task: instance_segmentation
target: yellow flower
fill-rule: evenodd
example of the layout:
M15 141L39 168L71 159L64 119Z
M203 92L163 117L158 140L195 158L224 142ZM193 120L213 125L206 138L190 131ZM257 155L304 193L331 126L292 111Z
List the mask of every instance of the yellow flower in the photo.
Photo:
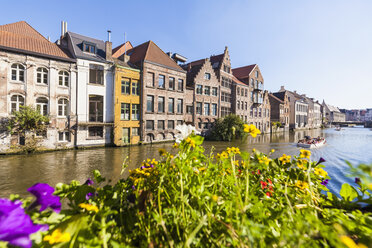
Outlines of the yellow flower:
M87 210L88 211L93 211L98 212L98 207L94 205L84 203L80 203L82 204L79 204L79 208L80 207Z
M217 202L218 200L218 196L217 195L213 195L212 198L213 201Z
M255 153L256 151L255 147L254 149L253 147L252 152Z
M46 235L43 240L45 241L49 241L49 245L50 243L51 245L56 243L67 242L69 241L71 237L69 233L65 232L66 233L62 233L60 229L55 229L51 235Z
M271 151L269 152L274 153L275 151L275 149L271 149Z
M282 157L279 158L279 162L280 161L284 164L292 162L291 161L291 156L284 154L283 153Z
M191 146L191 147L195 147L195 141L188 137L189 138L186 138L185 142Z
M341 235L343 236L340 236L340 240L349 248L366 248L368 247L363 244L357 244L349 237L345 235Z
M368 183L368 187L371 191L372 189L372 183L370 183L369 185Z
M249 124L244 124L244 132L249 133L251 136L255 138L258 135L256 134L261 134L261 131L258 129L252 124L248 125Z
M326 177L328 174L326 171L321 168L315 168L314 170L314 174L319 175L322 177Z
M176 143L174 143L173 146L173 148L178 148L178 144Z
M165 156L167 153L165 149L161 148L158 150L160 156Z
M228 153L224 151L220 154L220 157L224 159L228 158Z
M202 167L198 169L200 172L205 171L207 169L204 167Z
M296 163L299 168L305 170L306 169L306 165L307 161L302 159L298 159Z
M302 190L307 189L309 187L307 182L303 181L297 181L295 185L297 187L301 189Z
M231 154L229 153L236 154L240 154L241 153L239 148L235 147L233 147L229 148L231 147L227 148L227 153Z
M300 158L306 158L310 159L311 154L312 153L308 150L301 149L300 152Z
M272 159L270 159L265 156L261 157L263 158L259 158L259 163L266 164L264 165L269 165L269 164L271 160Z

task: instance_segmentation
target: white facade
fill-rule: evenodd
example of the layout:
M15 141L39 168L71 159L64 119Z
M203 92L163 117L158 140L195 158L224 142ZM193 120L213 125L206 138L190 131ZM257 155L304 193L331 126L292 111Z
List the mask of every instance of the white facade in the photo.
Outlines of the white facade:
M76 91L76 65L70 62L66 62L16 53L2 51L0 54L0 118L8 118L11 114L12 110L19 110L19 105L25 105L39 108L42 113L49 116L50 124L41 145L46 148L53 149L73 146L73 128L75 117L76 104L74 94ZM10 148L10 144L18 144L18 139L12 138L9 133L3 132L1 135L0 150L4 151ZM61 112L57 111L62 103L67 107Z
M308 104L306 103L302 100L296 100L295 105L295 128L304 128L308 126Z
M322 124L322 119L321 106L318 102L314 102L314 106L313 119L313 128L320 128Z

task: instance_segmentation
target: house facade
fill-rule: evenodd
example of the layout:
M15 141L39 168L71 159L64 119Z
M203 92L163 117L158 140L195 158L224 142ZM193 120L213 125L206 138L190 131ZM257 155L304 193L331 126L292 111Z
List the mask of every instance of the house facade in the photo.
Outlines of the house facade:
M325 103L324 99L322 104L323 110L323 116L324 120L326 123L339 122L344 122L346 121L346 117L344 113L343 113L336 107Z
M62 49L57 45L49 41L26 22L23 21L0 26L0 118L4 119L10 117L14 111L18 111L21 106L31 106L38 110L42 114L48 116L50 121L46 133L40 135L41 141L41 146L51 149L73 147L73 141L75 137L75 113L76 103L75 99L77 73L75 61ZM1 134L0 143L0 149L3 151L9 149L10 145L14 145L25 142L23 137L20 141L18 136L12 136L7 132L3 130Z
M113 103L114 81L114 74L115 70L112 55L112 45L110 41L103 41L68 31L63 29L60 41L60 45L69 52L76 61L77 67L77 80L76 99L77 105L76 112L77 134L75 142L77 147L84 146L92 146L111 145L112 141L114 121L114 108Z
M279 108L279 116L273 118L271 117L272 122L275 119L282 123L282 126L286 129L290 128L289 127L290 113L290 105L288 95L286 91L282 92L276 92L271 94L280 100L281 100L283 105L282 110L282 112L281 113ZM278 107L275 107L271 106L271 116L274 115L274 116L277 115L272 112L274 111L278 112ZM277 103L274 101L272 102L276 105ZM272 104L271 100L270 103Z

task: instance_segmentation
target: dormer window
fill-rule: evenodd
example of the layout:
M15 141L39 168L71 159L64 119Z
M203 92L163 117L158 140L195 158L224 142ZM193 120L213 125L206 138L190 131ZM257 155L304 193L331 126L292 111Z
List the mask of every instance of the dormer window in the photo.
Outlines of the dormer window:
M96 46L94 44L88 43L83 43L83 50L84 52L93 53L95 54L96 52Z

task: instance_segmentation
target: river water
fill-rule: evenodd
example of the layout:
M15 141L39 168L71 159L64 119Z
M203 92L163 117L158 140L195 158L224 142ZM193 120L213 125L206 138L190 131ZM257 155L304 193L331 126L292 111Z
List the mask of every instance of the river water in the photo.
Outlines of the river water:
M115 180L119 179L123 161L127 158L129 169L135 168L146 158L159 158L158 149L163 148L170 151L172 143L115 148L103 148L93 149L60 151L40 154L5 156L0 157L0 197L7 197L13 193L28 197L27 188L38 182L48 183L54 185L60 182L68 183L72 180L78 180L83 183L89 177L94 169L98 169L108 179ZM285 153L291 155L298 155L300 148L296 147L295 142L306 134L313 137L322 136L327 139L327 145L317 149L312 149L311 159L315 161L322 157L326 160L324 164L331 178L328 185L331 191L338 192L344 182L353 183L354 179L347 177L349 166L345 163L346 160L355 165L362 163L372 164L372 130L355 126L354 128L345 128L341 131L335 131L334 129L297 131L288 133L261 135L254 139L249 137L246 141L223 142L204 142L207 153L214 147L217 153L230 146L238 146L241 150L250 151L254 148L267 154L272 149L276 150L272 157L277 157Z

